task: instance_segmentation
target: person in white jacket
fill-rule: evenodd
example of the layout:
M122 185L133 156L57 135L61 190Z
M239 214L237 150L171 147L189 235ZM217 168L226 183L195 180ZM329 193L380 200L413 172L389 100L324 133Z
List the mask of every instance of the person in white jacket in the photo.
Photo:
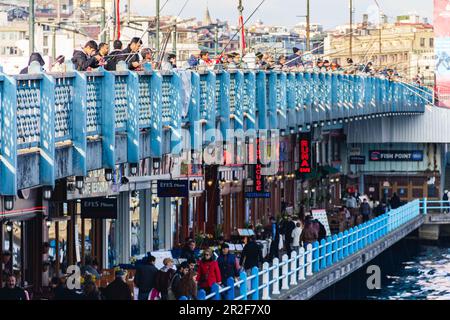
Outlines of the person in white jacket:
M302 232L301 223L299 222L297 222L295 227L292 232L292 240L293 238L292 245L293 251L297 252L297 254L299 254L300 242L300 237Z

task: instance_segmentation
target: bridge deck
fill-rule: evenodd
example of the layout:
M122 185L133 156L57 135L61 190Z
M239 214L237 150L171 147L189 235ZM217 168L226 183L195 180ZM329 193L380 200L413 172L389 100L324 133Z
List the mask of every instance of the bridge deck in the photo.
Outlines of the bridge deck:
M415 218L381 239L370 245L357 254L350 256L342 261L308 278L299 285L281 293L280 295L272 297L276 299L291 300L304 300L309 299L323 290L341 280L368 263L377 256L413 231L420 227L425 222L425 217L421 215Z

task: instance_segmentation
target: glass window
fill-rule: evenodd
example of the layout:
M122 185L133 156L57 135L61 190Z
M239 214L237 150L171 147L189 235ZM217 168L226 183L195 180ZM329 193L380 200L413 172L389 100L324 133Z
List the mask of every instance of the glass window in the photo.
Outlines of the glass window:
M145 249L142 244L143 244L142 238L144 234L142 230L141 226L144 226L143 221L141 221L141 217L139 203L139 192L136 192L134 197L130 197L130 205L131 227L131 256L136 256L144 253Z
M160 207L163 212L162 204L157 197L156 199L153 200L152 209L152 214L153 236L153 250L156 251L162 249L164 249L165 245L165 215L160 213Z
M108 219L106 222L107 244L108 242L107 248L108 246L108 268L113 268L117 263L116 242L116 220Z

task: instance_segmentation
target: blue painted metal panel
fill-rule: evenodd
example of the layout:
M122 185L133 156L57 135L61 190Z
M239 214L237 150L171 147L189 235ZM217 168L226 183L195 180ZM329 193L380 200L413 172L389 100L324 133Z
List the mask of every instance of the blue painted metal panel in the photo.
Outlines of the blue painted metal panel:
M257 123L257 129L262 130L268 129L267 109L267 105L268 101L267 102L266 83L266 74L262 71L258 71L256 74L256 101Z
M200 86L200 76L196 73L191 73L191 96L187 118L188 123L189 121L190 143L190 149L200 150L201 142L201 137L200 116L200 97L201 93Z
M86 75L76 71L74 81L73 88L75 92L73 103L73 112L72 123L73 131L72 129L73 152L73 175L78 176L83 176L87 175L86 155L87 147L87 142L86 138L87 132L86 112L87 108L87 95L85 94L87 91L87 82Z
M16 175L17 175L16 157L17 143L16 110L17 104L17 89L15 80L5 75L0 75L1 79L0 88L0 109L1 107L0 117L0 195L16 195L17 189Z
M162 131L163 133L162 124L162 78L160 74L154 73L151 78L151 107L152 111L151 118L151 133L150 131L151 139L151 155L154 157L162 157Z
M129 72L127 79L127 85L128 89L127 96L127 116L126 121L127 143L127 157L128 163L139 163L139 78L137 73L133 72Z
M313 90L313 83L312 74L310 73L305 73L303 77L303 85L305 94L304 95L304 101L303 99L304 105L304 116L303 118L305 122L305 124L312 124L312 120L313 96L314 95Z
M244 127L243 111L244 107L244 103L245 87L244 76L243 72L237 70L237 72L230 74L230 86L229 91L230 115L232 119L231 123L233 128L236 130L243 129Z
M274 129L278 129L277 106L277 79L278 77L277 72L272 71L267 75L266 82L267 106L267 111L268 125L270 130Z
M227 131L230 127L230 74L227 72L221 72L216 75L216 117L219 119L217 124L220 129L221 134L224 141L228 141Z
M287 127L287 91L286 93L287 87L287 77L286 73L277 73L276 88L276 107L278 127L277 128L284 131Z
M200 75L200 116L201 122L205 124L202 127L202 137L206 137L205 132L209 130L215 130L216 112L215 104L216 98L215 99L216 93L215 86L216 80L216 76L214 72L209 71L209 72ZM213 141L210 138L209 140L205 138L205 144L208 144ZM212 135L207 135L210 137Z
M244 130L255 129L256 125L256 77L255 73L251 71L252 72L244 72L244 85L243 104L244 126Z
M54 187L55 183L55 138L54 134L55 126L55 111L54 107L55 103L55 80L51 77L42 73L41 86L40 113L41 117L40 126L40 139L39 143L40 153L40 184Z
M182 106L181 93L181 81L180 76L176 73L169 75L164 75L162 85L162 119L163 129L166 129L170 131L170 152L173 154L180 154L181 150L181 110Z
M296 77L294 73L288 73L286 80L286 96L287 94L286 100L287 106L286 104L287 116L287 127L291 130L297 130L297 113L296 109L297 105L297 95L298 93L296 89Z
M101 84L101 114L101 122L100 126L102 142L102 164L104 168L111 169L115 169L115 131L116 115L114 107L115 105L115 78L112 72L104 71Z

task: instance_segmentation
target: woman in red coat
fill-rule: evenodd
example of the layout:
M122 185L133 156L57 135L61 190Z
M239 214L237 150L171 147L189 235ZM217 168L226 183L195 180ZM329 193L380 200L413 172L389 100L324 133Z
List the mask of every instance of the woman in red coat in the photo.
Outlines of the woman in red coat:
M210 293L212 284L216 283L220 285L222 281L219 267L217 262L213 258L211 249L206 249L203 253L202 259L198 261L198 265L197 278L199 288L204 289L208 295Z

